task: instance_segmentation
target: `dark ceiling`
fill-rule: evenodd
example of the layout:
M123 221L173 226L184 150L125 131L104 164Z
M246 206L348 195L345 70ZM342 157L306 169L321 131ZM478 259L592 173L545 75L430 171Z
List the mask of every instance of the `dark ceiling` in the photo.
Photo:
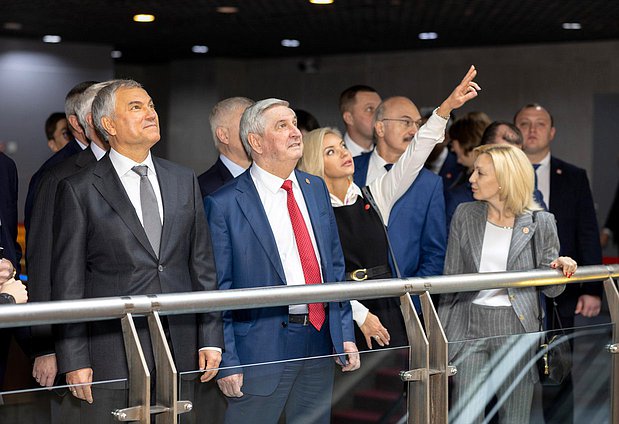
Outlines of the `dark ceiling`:
M40 39L45 34L61 35L64 41L110 44L123 53L122 61L144 63L199 56L235 58L309 56L329 54L431 48L619 39L619 0L336 0L332 5L313 5L307 0L231 0L227 1L123 0L0 0L0 36ZM132 16L137 13L151 13L157 17L153 23L133 23ZM286 48L281 45L281 39L299 39L300 48ZM209 46L207 55L195 55L190 48L196 44ZM419 32L436 32L439 39L422 41L418 37ZM239 13L224 14L217 11L219 6L236 6ZM566 30L561 27L565 22L581 24L582 30ZM7 22L9 27L19 24L20 29L7 29Z

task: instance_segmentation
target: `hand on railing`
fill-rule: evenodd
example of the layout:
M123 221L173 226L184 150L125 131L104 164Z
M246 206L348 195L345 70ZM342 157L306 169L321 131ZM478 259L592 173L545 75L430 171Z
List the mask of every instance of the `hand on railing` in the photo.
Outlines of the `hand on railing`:
M56 354L49 354L36 357L34 363L33 368L32 375L39 384L44 387L51 387L54 383L55 378L57 373L57 369Z
M66 380L68 385L69 383L72 395L79 399L84 400L91 404L93 403L93 399L91 385L85 383L92 383L93 373L92 368L84 368L66 373Z
M551 262L550 266L554 269L561 269L566 277L569 278L576 272L577 267L577 263L571 257L563 256L558 258Z

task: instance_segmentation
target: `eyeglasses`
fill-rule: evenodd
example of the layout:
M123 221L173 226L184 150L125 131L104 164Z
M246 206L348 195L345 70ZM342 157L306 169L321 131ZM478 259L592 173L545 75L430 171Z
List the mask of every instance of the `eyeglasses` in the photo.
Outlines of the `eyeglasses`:
M384 118L380 121L396 121L402 123L406 128L410 128L414 125L419 129L422 125L423 121L421 119L416 121L406 118Z

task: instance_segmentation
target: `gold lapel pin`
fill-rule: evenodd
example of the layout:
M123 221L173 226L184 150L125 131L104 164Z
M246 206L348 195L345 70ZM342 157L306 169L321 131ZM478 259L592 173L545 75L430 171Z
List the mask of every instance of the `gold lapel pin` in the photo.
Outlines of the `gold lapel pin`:
M562 168L561 170L560 168L556 170L556 174L561 175L562 173Z
M522 230L524 234L528 234L529 232L530 231L528 227L524 227Z
M306 184L310 184L310 181L307 177L305 180Z

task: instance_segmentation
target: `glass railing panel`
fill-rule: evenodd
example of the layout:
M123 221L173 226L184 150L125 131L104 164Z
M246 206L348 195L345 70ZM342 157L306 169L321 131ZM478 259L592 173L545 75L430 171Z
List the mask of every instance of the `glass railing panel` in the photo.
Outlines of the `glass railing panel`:
M128 408L128 385L126 379L116 379L118 380L94 381L91 386L94 402L85 409L86 402L75 398L70 392L69 385L60 385L49 387L34 387L35 382L27 388L0 391L0 424L20 424L31 423L35 424L60 423L74 423L85 422L83 416L94 422L114 422L111 414L114 410Z
M325 400L317 402L319 406L304 410L302 421L286 418L286 410L291 411L302 408L306 400L301 396L289 396L282 415L273 418L272 422L296 424L296 422L310 423L321 422L319 417L326 417L327 421L336 424L367 422L397 422L406 416L407 405L404 384L399 377L399 372L408 368L409 347L400 347L360 352L361 366L357 371L343 372L340 366L336 363L337 355L296 359L292 360L248 365L242 368L220 368L219 373L233 374L249 368L255 377L254 381L244 381L244 387L248 387L250 391L269 391L263 386L281 384L288 379L294 379L297 372L304 369L309 370L312 377L319 376L313 384L320 387L319 393ZM180 416L180 422L185 424L194 423L220 424L224 422L229 404L238 409L241 402L245 396L236 399L224 397L216 382L198 383L201 371L192 371L179 374L179 400L190 400L193 404L193 410ZM250 416L240 416L229 421L233 423L245 423L252 422L251 416L258 416L263 418L277 412L278 408L273 406L274 396L253 396L257 401ZM307 382L295 381L295 387Z
M611 375L611 356L605 347L611 342L613 324L603 324L595 326L581 327L564 331L554 331L482 338L448 343L450 364L457 368L457 374L449 379L449 423L489 423L498 418L500 422L543 423L551 418L555 422L566 422L564 417L573 415L575 422L609 422ZM551 348L556 351L559 345L570 346L571 358L570 373L560 385L544 378L543 355L539 345L552 339Z

